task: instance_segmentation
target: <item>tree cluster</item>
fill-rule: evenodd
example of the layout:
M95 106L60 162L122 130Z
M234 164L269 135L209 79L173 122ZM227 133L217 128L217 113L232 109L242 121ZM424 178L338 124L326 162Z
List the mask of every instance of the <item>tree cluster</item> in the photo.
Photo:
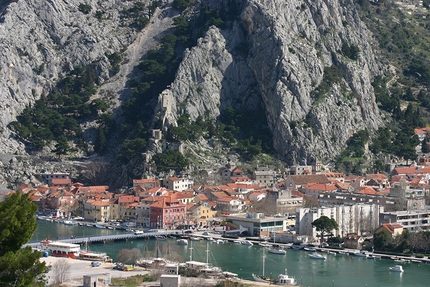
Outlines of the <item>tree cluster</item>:
M383 251L387 252L406 253L419 253L426 254L430 249L430 232L426 231L414 232L414 233L404 230L402 234L398 236L393 237L388 231L384 230L374 235L373 243L375 250Z
M73 70L63 79L58 84L52 93L47 97L43 97L35 102L34 106L25 108L22 114L18 117L18 121L11 122L9 127L13 128L20 137L30 143L37 149L41 149L53 141L57 141L55 152L58 154L66 154L70 149L68 141L77 139L78 145L81 140L82 131L78 121L91 117L98 117L99 114L107 110L109 106L106 102L100 99L95 99L90 101L90 97L96 92L95 82L96 78L94 69L91 65L86 68L82 67L77 67Z

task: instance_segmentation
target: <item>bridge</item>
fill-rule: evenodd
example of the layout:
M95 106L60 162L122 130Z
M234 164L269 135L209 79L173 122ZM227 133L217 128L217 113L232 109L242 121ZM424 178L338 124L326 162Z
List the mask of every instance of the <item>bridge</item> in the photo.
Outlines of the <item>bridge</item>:
M138 234L130 233L111 235L94 236L84 237L78 237L63 239L54 240L55 242L70 243L78 244L87 243L106 242L110 241L129 240L138 239L153 238L157 236L164 236L176 234L179 231L175 230L171 230L165 231L160 230L157 232L149 232ZM32 243L28 243L23 247L29 246L33 248L40 247L41 243L39 242Z

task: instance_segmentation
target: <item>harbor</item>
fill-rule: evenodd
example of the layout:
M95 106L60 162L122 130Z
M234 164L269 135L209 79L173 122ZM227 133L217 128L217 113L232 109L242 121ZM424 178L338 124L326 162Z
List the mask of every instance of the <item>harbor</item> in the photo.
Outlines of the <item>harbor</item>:
M286 255L272 254L266 254L265 267L266 275L276 277L287 269L289 275L296 278L298 285L307 286L413 286L426 286L430 279L430 264L410 262L401 263L405 272L390 272L388 268L399 264L390 258L372 259L353 255L324 253L326 260L317 260L309 258L308 251L301 250L287 249ZM217 266L226 271L238 274L239 278L253 281L252 273L262 274L262 263L263 247L256 244L249 246L228 241L223 243L209 243L210 256L209 260L213 266ZM154 238L139 239L111 241L90 244L90 250L98 252L106 252L115 262L117 253L123 249L137 248L141 250L147 250L155 255L156 242L158 244L162 256L174 253L182 257L185 261L190 259L190 243L186 245L177 244L176 239L168 238L159 242ZM69 238L73 234L78 235L84 232L86 236L95 236L115 234L120 234L117 230L100 229L82 226L69 226L58 223L38 221L39 227L33 237L32 242L51 236L51 238ZM193 260L205 262L206 254L206 240L193 241Z

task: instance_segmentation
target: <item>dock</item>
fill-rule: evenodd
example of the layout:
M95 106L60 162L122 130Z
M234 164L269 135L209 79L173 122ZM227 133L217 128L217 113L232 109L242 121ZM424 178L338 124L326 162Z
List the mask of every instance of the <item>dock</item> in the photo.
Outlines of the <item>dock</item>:
M124 240L124 241L136 239L154 238L157 236L162 236L175 235L178 230L171 230L163 231L159 230L158 232L148 232L139 234L129 233L112 235L92 236L82 237L78 237L62 239L55 239L54 241L58 242L67 243L79 244L88 243L103 243L113 241L119 241ZM40 242L36 242L32 243L28 243L23 247L29 246L33 248L38 248L41 244Z

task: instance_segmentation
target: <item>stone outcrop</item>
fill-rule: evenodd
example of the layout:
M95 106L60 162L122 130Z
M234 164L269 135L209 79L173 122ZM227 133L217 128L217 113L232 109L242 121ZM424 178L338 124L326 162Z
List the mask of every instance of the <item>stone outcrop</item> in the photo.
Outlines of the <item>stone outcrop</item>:
M359 130L368 129L371 133L384 123L376 103L372 85L372 78L384 69L378 62L372 47L372 36L360 20L351 0L331 1L293 1L249 0L237 2L240 15L230 28L222 31L215 27L211 28L195 47L186 52L176 78L169 91L173 98L171 121L179 115L176 107L179 103L193 119L209 110L214 118L219 115L221 110L229 106L246 107L251 111L263 102L269 126L273 134L274 147L280 155L291 161L307 159L328 159L340 153L350 136ZM335 65L344 73L342 81L333 85L328 93L318 100L314 95L314 91L322 81L324 76L324 67ZM344 56L341 51L343 44L358 46L360 52L358 60L352 60Z

